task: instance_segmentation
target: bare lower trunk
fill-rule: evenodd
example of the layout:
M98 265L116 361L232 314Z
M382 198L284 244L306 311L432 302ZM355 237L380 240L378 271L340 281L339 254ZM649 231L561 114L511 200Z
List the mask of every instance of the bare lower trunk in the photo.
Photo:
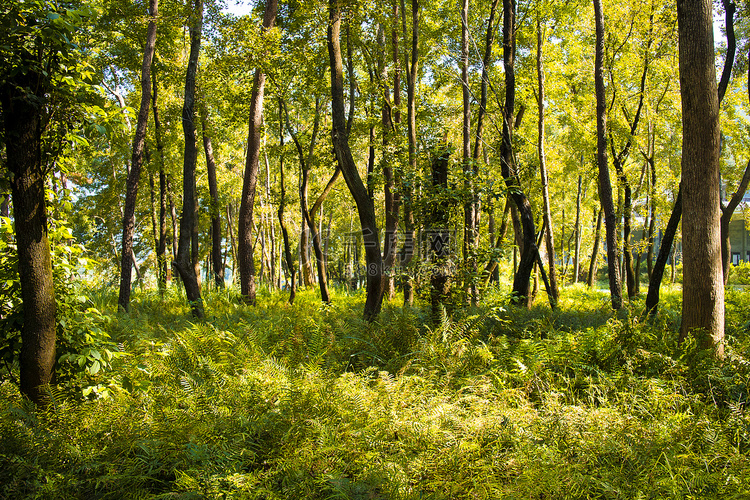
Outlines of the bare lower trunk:
M256 304L256 294L255 267L253 252L253 233L252 235L254 205L258 175L260 147L260 135L262 124L263 105L266 74L256 68L251 96L247 152L238 226L238 258L241 294L247 304ZM267 31L274 25L277 8L277 0L267 0L265 8L263 22L263 32Z
M601 238L601 230L603 218L603 212L600 208L596 217L596 225L594 241L590 262L587 283L587 287L592 288L596 280L597 264L598 257Z
M48 402L46 385L52 381L55 358L56 321L56 305L53 281L50 246L48 235L44 169L41 156L41 120L42 110L37 103L42 97L28 95L11 85L0 84L0 102L3 110L2 121L6 146L5 166L10 174L20 283L23 308L23 323L21 329L22 346L20 356L20 391L36 404L43 406ZM23 75L14 81L21 89L30 85L30 77Z
M145 139L151 96L151 66L155 50L156 36L156 17L158 13L158 7L157 0L151 0L149 8L151 19L148 25L146 42L141 71L141 100L132 147L131 167L128 175L125 202L123 213L123 225L120 282L118 302L119 307L126 311L129 310L130 300L132 268L130 255L133 251L133 238L135 227L135 210L137 198L138 186L143 160Z
M367 270L367 287L364 318L369 321L374 320L380 312L383 295L383 266L379 235L373 203L360 177L350 149L344 108L343 89L343 68L339 38L341 18L339 0L330 0L329 5L330 22L328 29L328 49L330 62L333 128L332 135L335 154L345 180L357 206L365 247Z
M205 314L199 285L192 257L192 244L195 225L196 201L196 181L195 172L197 156L197 139L195 131L195 113L194 108L195 86L198 58L200 48L203 14L203 5L202 0L196 0L190 27L191 46L185 85L185 98L182 114L183 131L185 139L185 147L183 169L183 207L180 222L179 240L177 254L174 265L178 272L185 288L187 299L190 304L193 316L203 318Z
M601 204L605 217L608 273L612 308L616 310L622 308L622 293L620 281L618 248L617 243L617 221L613 203L607 156L606 107L606 100L603 69L604 47L604 16L602 10L601 0L594 0L596 31L595 75L597 122L597 157L599 181L599 192Z

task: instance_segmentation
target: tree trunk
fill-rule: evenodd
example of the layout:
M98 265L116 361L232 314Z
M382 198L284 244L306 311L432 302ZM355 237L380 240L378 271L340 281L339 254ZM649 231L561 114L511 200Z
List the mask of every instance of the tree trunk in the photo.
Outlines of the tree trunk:
M185 288L187 299L190 304L193 316L200 318L204 318L204 309L201 294L200 287L191 256L196 210L196 179L195 174L197 155L197 139L195 129L195 114L194 105L197 67L201 41L201 35L203 20L203 0L196 0L190 23L190 54L186 74L184 103L182 113L182 122L185 141L185 147L183 169L183 204L181 217L177 255L174 265L178 272Z
M556 307L559 297L555 259L554 239L549 198L548 176L546 167L545 144L545 106L544 102L545 96L542 41L542 25L538 16L537 21L537 51L538 101L538 151L544 210L543 216L546 229L546 244L549 273L549 302L552 309Z
M464 291L470 298L471 305L476 305L477 299L477 292L475 278L477 267L475 255L476 251L475 244L477 237L476 213L474 171L472 164L471 147L471 123L470 92L468 71L469 67L469 35L468 16L469 0L463 0L460 5L461 31L461 57L460 61L462 93L462 159L465 195L464 210L464 230L463 251L464 273L465 277L464 284Z
M494 42L494 35L495 29L494 22L497 6L499 0L493 0L491 6L486 30L484 53L482 61L482 68L479 109L478 108L475 141L472 156L472 177L477 180L479 172L480 152L482 151L484 122L486 112L489 81L489 68L492 63L492 46ZM474 217L471 234L470 250L476 254L478 241L479 194L475 189L471 199L471 209ZM472 305L476 305L477 298L476 281L480 276L473 276L470 291ZM494 240L494 217L493 208L490 208L489 224L490 246ZM485 272L490 277L496 274L497 261L493 258L488 266L494 263L494 267L489 273ZM472 274L476 274L476 258L473 263L474 268Z
M450 223L450 205L441 194L448 189L448 175L450 151L445 144L441 149L437 150L431 164L432 190L434 195L439 201L433 203L429 213L429 255L431 274L431 306L433 325L439 325L444 311L450 313L448 301L451 285L451 272L449 266L451 250L451 241L450 232L448 228Z
M595 75L597 123L597 157L599 180L599 192L602 209L605 216L608 274L612 308L616 310L622 308L622 295L619 268L619 260L617 244L617 222L612 197L612 192L608 167L607 152L606 112L607 110L603 69L604 47L604 18L601 0L594 0L596 33Z
M683 310L680 340L693 333L701 347L713 349L717 357L723 357L724 326L724 289L721 259L720 224L720 180L719 167L720 133L718 96L716 84L713 31L712 3L708 0L679 0L678 5L679 58L683 123L682 159L683 215Z
M574 229L575 244L574 251L574 272L573 283L578 283L580 275L580 258L581 236L581 227L580 220L582 196L582 175L579 174L577 187L576 210L576 215Z
M596 217L596 225L594 241L588 274L587 285L590 289L593 287L596 279L597 263L601 238L601 229L603 217L603 212L600 208Z
M123 225L120 282L118 301L119 307L125 311L129 310L130 300L132 271L130 255L133 251L133 237L135 226L135 210L137 198L138 186L143 160L144 148L151 96L151 79L150 72L155 50L156 36L156 18L158 14L158 0L150 0L149 10L150 18L147 30L147 34L141 73L141 101L138 115L135 135L133 140L131 166L127 179L125 204L123 214Z
M417 175L416 105L415 93L419 56L418 48L419 22L419 0L412 0L411 18L412 22L411 55L410 60L406 49L404 53L404 66L407 79L407 122L409 169L406 182L402 182L402 190L404 229L404 242L399 256L400 266L404 268L403 279L404 306L411 306L413 302L413 286L411 273L409 267L414 255L415 246L414 237L413 190L410 176ZM407 31L407 21L404 0L401 0L402 28L405 44L408 40Z
M21 329L22 346L20 356L20 391L37 405L44 406L48 401L46 386L52 380L55 361L56 307L48 229L45 190L45 177L41 151L42 118L46 79L41 75L32 73L17 75L9 82L0 84L0 100L6 152L5 165L11 178L11 191L23 309L22 313L23 323ZM37 95L26 93L28 88L36 89ZM38 87L38 80L44 82Z
M221 242L222 238L221 217L220 215L222 211L218 199L218 190L216 174L216 167L211 140L207 130L208 123L207 116L207 110L205 106L202 107L202 134L204 149L206 160L207 173L211 203L211 228L212 244L210 256L210 260L212 265L212 273L217 289L224 289L224 269L222 261L222 255Z
M256 69L253 84L251 97L247 152L242 194L239 217L238 257L241 293L246 303L253 305L256 301L255 267L253 253L253 237L252 232L254 203L258 176L260 145L260 135L262 124L264 92L265 86L265 75L260 69ZM277 0L267 0L262 24L264 33L274 25L277 9Z
M360 176L350 150L344 107L343 90L343 69L339 37L341 18L339 0L329 0L328 52L330 61L333 128L332 135L335 154L345 180L357 206L365 247L367 270L367 286L364 318L369 321L375 320L380 311L383 295L383 266L379 235L373 201L369 196Z
M528 306L531 295L529 286L530 276L536 260L537 249L535 239L536 234L531 206L520 185L515 169L512 138L515 122L520 121L521 111L519 117L514 120L515 107L515 51L516 45L515 0L503 0L503 54L505 73L505 111L503 119L501 154L501 166L502 174L519 214L522 228L523 246L514 279L512 296L511 300L513 304Z

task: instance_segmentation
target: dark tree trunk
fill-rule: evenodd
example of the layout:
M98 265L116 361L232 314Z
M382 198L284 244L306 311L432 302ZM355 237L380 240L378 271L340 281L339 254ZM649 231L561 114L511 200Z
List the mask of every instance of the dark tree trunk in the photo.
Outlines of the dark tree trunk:
M715 73L712 4L709 0L679 0L678 5L679 62L683 118L682 164L683 212L683 310L680 340L691 334L695 334L700 347L713 349L717 357L723 357L724 325L724 291L721 258L720 223L720 181L719 166L720 132L718 95Z
M253 252L253 236L252 232L254 203L258 176L260 147L260 135L261 131L265 82L265 75L260 69L256 69L254 79L251 97L247 153L239 217L238 257L241 293L247 304L255 304L256 298L255 266ZM264 13L263 24L263 32L267 31L274 25L277 11L277 0L267 0Z
M482 66L479 109L478 108L475 141L472 156L472 177L477 180L479 173L480 152L482 152L484 120L486 113L488 88L489 84L489 68L492 63L492 46L494 42L494 35L495 29L494 20L499 0L492 0L487 26ZM472 238L469 242L470 251L476 253L478 242L479 194L475 189L470 200L473 218L470 233L466 233ZM476 281L480 276L472 276L470 291L472 305L476 305L477 295ZM490 242L491 247L494 240L494 217L493 208L490 208L489 224ZM494 263L494 267L489 273L485 272L490 277L496 274L497 260L493 258L489 265ZM476 258L474 258L473 265L472 274L476 274Z
M431 274L431 307L433 324L439 325L444 310L450 314L448 300L452 278L449 263L452 245L449 228L450 218L450 206L444 194L448 187L448 174L450 150L446 147L437 150L431 164L431 171L433 196L437 201L433 203L429 215L429 255Z
M400 266L404 269L403 280L404 306L411 306L413 302L413 285L411 273L409 266L413 258L415 249L414 231L413 192L411 177L417 173L416 107L415 90L418 68L419 55L418 48L419 22L419 0L412 0L411 5L412 34L411 41L411 57L409 58L408 51L404 50L404 65L407 82L407 126L409 165L408 174L402 177L402 190L404 230L404 240L399 259ZM407 20L404 0L401 0L402 24L403 35L405 44L408 40Z
M542 45L543 41L541 20L537 17L537 55L538 97L538 150L544 209L543 218L546 229L546 244L549 272L548 292L550 305L552 309L556 307L559 297L555 260L554 237L552 225L545 151L545 95ZM545 285L547 283L545 275Z
M595 235L591 258L590 262L587 283L587 287L592 288L593 287L596 279L597 263L601 238L601 229L603 218L603 212L600 208L596 217L596 224Z
M581 227L580 220L582 196L582 175L579 174L577 187L576 210L576 215L574 229L575 246L574 249L574 272L573 283L578 283L580 276L580 258L581 236Z
M460 3L461 33L461 57L460 61L462 93L462 159L465 195L464 208L464 235L463 242L464 282L464 291L470 298L471 305L476 305L477 299L477 292L475 278L477 269L475 244L477 239L477 216L475 200L475 184L471 153L471 119L469 73L469 35L468 16L469 0L464 0Z
M125 311L129 310L130 300L132 271L131 258L133 251L133 237L135 226L135 210L137 198L138 186L143 160L145 139L151 96L151 79L150 72L155 50L156 36L156 18L158 14L158 0L150 0L149 11L151 19L148 24L146 42L141 72L141 101L138 115L135 135L133 140L131 166L127 179L125 204L123 214L123 225L120 282L118 302L119 307Z
M212 244L210 258L212 266L212 273L217 289L224 289L224 267L222 261L222 255L221 242L222 238L221 217L220 215L222 211L218 199L218 190L216 174L216 167L211 140L207 130L208 123L206 115L207 111L204 105L202 112L202 134L204 149L206 160L207 173L211 203L211 228Z
M282 155L279 160L280 180L280 199L278 211L278 215L279 223L281 228L284 247L284 255L287 268L290 277L289 286L290 295L289 298L289 303L291 306L294 302L296 294L296 264L293 258L293 254L290 246L288 230L285 222L284 215L286 204L286 196L284 180L284 156ZM283 128L280 121L280 143L283 150Z
M43 102L46 87L46 78L41 75L30 73L14 77L12 82L0 84L0 100L6 152L5 164L11 179L11 191L23 309L23 324L21 328L22 346L20 356L20 391L36 404L43 406L48 402L47 392L45 386L52 381L55 359L56 307L47 219L44 167L42 163L41 145ZM29 95L23 89L37 89L37 95Z
M605 217L608 273L612 308L616 310L622 308L622 295L619 268L619 260L617 242L617 221L612 198L612 192L608 167L607 150L606 115L607 110L603 69L604 47L604 18L601 0L594 0L596 32L595 75L597 122L597 157L599 180L599 192L601 204Z
M516 33L515 14L516 7L515 0L503 0L503 47L506 89L501 152L501 166L502 174L519 214L522 229L523 247L521 251L520 259L514 278L512 304L528 306L531 297L529 285L530 276L536 261L538 251L535 240L536 233L531 206L520 185L515 169L512 138L515 122L520 121L521 111L514 121L515 105L515 37Z
M383 266L379 235L373 203L360 177L349 147L347 124L344 112L343 85L343 68L339 38L341 18L339 0L329 0L330 22L328 28L328 48L331 72L332 118L333 116L332 137L336 157L344 178L357 206L364 241L367 270L367 286L364 318L369 321L375 320L380 311L383 295Z
M680 221L682 210L682 183L681 183L676 197L674 206L669 220L661 239L659 251L655 262L650 280L646 301L646 308L650 315L655 316L659 300L660 287L666 265L668 263L673 243Z
M308 183L310 163L312 159L318 131L320 112L320 99L316 98L315 116L310 146L306 155L297 135L292 128L289 122L288 112L286 116L287 128L297 149L300 163L300 176L301 180L299 190L301 211L303 217L302 232L304 236L300 243L300 255L307 257L307 230L309 230L316 258L318 279L322 302L330 303L330 295L328 287L325 263L318 229L315 224L314 217L315 210L319 210L322 200L310 211L308 207ZM329 192L333 184L329 183ZM334 174L333 182L338 175Z
M186 74L184 103L182 113L182 123L185 140L185 147L183 169L183 204L180 222L179 238L177 254L174 265L178 272L185 288L187 299L190 304L193 316L200 318L204 318L204 310L198 278L196 274L193 259L191 255L193 235L196 222L196 178L195 174L197 155L197 139L195 129L195 112L194 108L196 77L199 51L201 43L201 35L203 20L203 0L196 0L190 23L190 54Z

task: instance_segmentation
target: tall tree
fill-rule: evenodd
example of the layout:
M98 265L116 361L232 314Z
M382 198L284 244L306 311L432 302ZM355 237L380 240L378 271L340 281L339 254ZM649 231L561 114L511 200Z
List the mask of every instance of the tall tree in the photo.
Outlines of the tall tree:
M620 309L622 305L622 294L619 269L619 261L617 243L617 224L613 201L607 156L607 148L606 115L607 109L603 70L604 50L604 17L601 0L594 0L596 35L595 58L595 73L597 140L597 159L599 179L599 192L602 210L604 211L604 219L606 232L607 260L612 309Z
M20 368L20 391L41 407L49 402L45 386L52 382L55 359L56 321L56 304L48 229L46 193L47 172L57 153L45 146L63 139L57 130L75 126L73 115L76 111L75 103L84 95L83 89L75 84L81 79L75 68L82 55L74 44L76 34L87 17L85 10L61 9L50 3L10 1L0 4L0 37L4 44L0 52L0 124L5 151L5 174L9 177L12 201L22 305ZM56 127L61 120L67 120L63 127Z
M462 159L465 195L464 210L464 230L463 253L466 281L464 289L469 295L472 305L476 305L477 293L475 278L477 268L475 256L475 242L477 238L476 210L478 205L474 203L475 193L474 171L472 167L471 146L471 108L469 80L469 35L468 16L469 0L463 0L460 5L461 29L461 56L460 60L462 91Z
M515 94L516 8L515 0L503 0L503 58L505 73L505 98L501 150L501 171L509 192L509 196L513 199L520 218L520 235L523 242L520 259L514 278L512 303L519 305L530 306L531 296L529 284L530 276L537 259L538 249L536 245L536 236L534 220L530 204L521 187L515 166L512 138L516 122L519 122L522 111L519 109L519 117L514 117L515 111Z
M543 25L537 12L537 66L538 88L537 98L538 102L538 152L543 200L543 218L546 229L546 244L549 273L549 300L551 308L555 308L559 299L555 259L554 238L549 197L548 176L547 172L545 146L545 83L543 61Z
M708 0L678 0L679 66L683 123L682 158L683 216L683 309L680 338L684 339L687 335L695 335L700 346L714 349L716 356L723 357L724 324L724 289L721 259L720 226L720 186L719 163L720 138L719 108L714 53L712 1Z
M135 210L137 198L139 180L143 162L146 131L148 120L151 95L151 67L155 51L156 37L156 19L158 15L158 0L150 0L149 7L149 20L141 72L141 99L134 138L132 145L132 157L127 182L123 221L120 284L118 302L119 307L126 311L129 311L131 288L133 241L135 218Z
M238 224L239 224L238 254L241 295L248 304L255 304L256 298L255 267L253 253L253 237L252 232L255 195L258 177L260 148L260 137L262 125L264 92L266 75L261 68L256 68L251 95L249 125L245 169ZM277 0L267 0L265 8L262 26L264 32L272 28L275 22L277 11Z
M212 241L210 258L211 262L211 269L217 289L224 289L224 268L222 260L221 243L222 238L221 219L221 215L222 211L219 205L216 167L211 138L208 129L207 107L204 104L201 109L202 136L206 160L207 174L209 187L211 222L211 235Z
M416 82L418 73L419 61L419 0L411 0L411 37L410 50L404 50L404 68L407 81L407 124L409 168L407 175L400 176L403 205L404 235L404 242L399 260L402 267L408 267L414 255L415 248L414 239L413 186L409 175L416 175L417 169L416 107ZM411 275L408 268L403 277L404 305L413 305L413 287ZM402 28L405 45L408 41L407 16L403 0L401 0Z
M203 0L195 0L189 21L190 51L185 79L184 102L182 110L182 125L185 143L184 148L183 173L183 203L180 221L178 249L174 264L183 283L193 316L200 318L204 317L204 310L198 278L195 271L193 250L194 232L196 224L196 165L198 150L195 123L195 100L196 78L203 23Z
M329 54L331 78L332 112L332 137L335 154L343 176L356 204L362 230L367 270L367 285L364 318L369 321L375 320L380 311L383 295L383 265L380 247L379 231L377 226L374 205L360 176L349 146L349 137L344 109L343 86L343 67L340 43L341 6L339 0L329 0L328 50Z

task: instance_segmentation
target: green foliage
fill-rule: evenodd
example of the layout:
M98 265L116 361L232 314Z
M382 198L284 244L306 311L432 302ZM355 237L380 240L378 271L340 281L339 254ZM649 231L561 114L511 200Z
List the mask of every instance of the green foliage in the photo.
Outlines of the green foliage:
M55 382L70 395L105 395L109 393L106 371L111 369L113 360L123 354L106 331L111 319L100 312L86 295L86 285L75 277L92 269L92 264L85 256L86 251L83 245L73 242L69 228L56 224L49 234L54 265L53 276L57 302L57 328ZM11 380L18 383L18 361L21 348L22 307L15 246L11 222L5 218L0 225L0 328L0 380Z
M472 314L455 314L429 330L429 310L386 307L378 323L370 325L359 320L362 296L335 291L333 306L322 307L313 292L302 290L294 307L287 306L285 295L262 291L258 307L243 306L232 289L205 295L211 314L203 323L189 323L183 298L171 288L163 299L155 292L135 293L130 315L116 312L116 297L107 293L92 294L88 303L101 312L89 318L129 355L112 358L109 398L93 389L88 400L77 400L56 389L47 412L32 411L8 380L0 384L0 431L5 438L0 446L0 498L129 498L178 496L189 498L740 498L749 495L750 413L746 410L750 387L748 324L750 300L744 292L728 292L727 360L721 364L708 357L697 363L694 343L676 345L677 323L668 310L653 324L643 321L638 304L617 314L608 309L606 296L578 286L565 288L558 312L540 306L529 311L499 307L505 297L491 294ZM675 291L665 290L664 308L673 307Z

